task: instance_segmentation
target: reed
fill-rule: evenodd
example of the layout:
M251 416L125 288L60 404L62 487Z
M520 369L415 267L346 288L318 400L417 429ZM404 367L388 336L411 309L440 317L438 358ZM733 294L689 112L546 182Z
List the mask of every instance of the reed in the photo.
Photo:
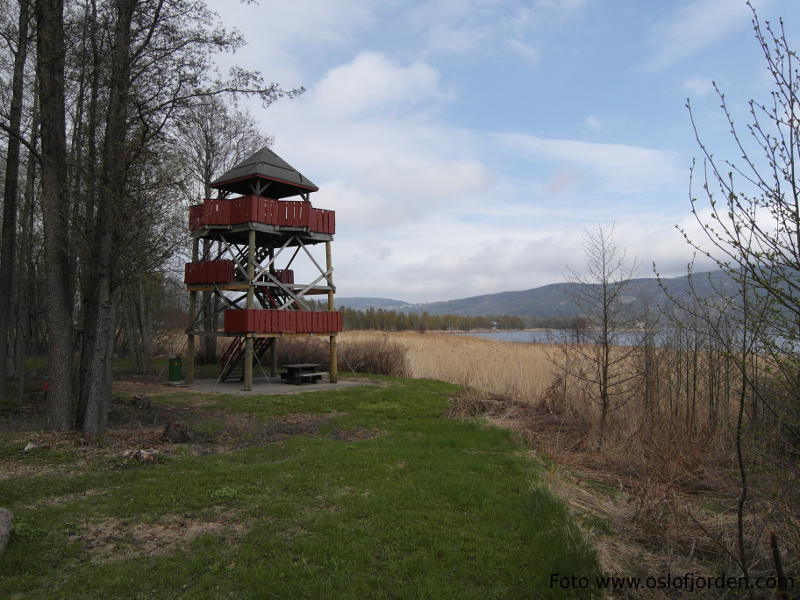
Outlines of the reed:
M407 349L408 377L437 379L493 393L507 396L519 401L534 403L545 393L557 372L554 362L559 352L555 346L536 344L523 344L490 340L483 338L439 333L354 331L341 334L342 343L380 339L390 340Z

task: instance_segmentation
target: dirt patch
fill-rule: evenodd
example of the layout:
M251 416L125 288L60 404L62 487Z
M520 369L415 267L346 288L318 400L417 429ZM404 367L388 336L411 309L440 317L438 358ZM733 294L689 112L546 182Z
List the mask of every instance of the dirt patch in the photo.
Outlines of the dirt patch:
M521 433L529 443L536 444L547 441L550 448L554 442L557 453L571 453L584 447L589 433L589 423L578 414L559 414L540 406L535 406L503 396L471 389L467 389L452 399L452 404L446 416L450 418L486 418L495 425Z
M145 407L139 407L132 401L121 398L114 398L112 404L108 419L108 429L130 429L159 426L163 427L173 421L186 421L196 416L197 406L169 406L152 403Z
M376 428L359 428L343 429L333 428L329 434L330 438L335 440L352 442L355 441L361 441L371 439L388 433L384 430Z
M53 506L66 504L70 502L81 500L85 498L109 493L108 489L104 490L98 489L89 489L78 493L66 494L59 496L50 497L39 501L26 507L28 509L35 509L44 506Z
M155 523L131 523L115 519L89 522L85 526L85 531L78 535L71 536L71 540L80 542L91 557L92 562L99 563L143 557L149 557L170 554L180 545L206 534L218 535L227 543L235 543L245 534L248 528L247 524L238 520L234 512L226 512L210 520L205 520L176 515L165 516Z
M112 390L114 394L154 394L163 395L173 393L180 393L186 391L179 387L168 384L154 377L142 376L121 380L114 380L112 383Z
M79 432L51 432L33 429L37 416L47 409L41 401L33 403L28 411L30 418L9 417L11 436L4 436L8 449L0 457L0 479L68 473L83 469L88 465L111 460L113 468L122 468L137 461L125 458L125 454L138 450L153 452L160 459L152 461L156 465L162 457L186 455L205 455L231 452L255 446L282 442L292 436L322 436L347 442L367 440L386 433L382 430L366 428L349 429L332 427L333 420L347 413L340 412L316 413L296 413L266 418L254 414L232 412L211 408L219 399L184 394L179 405L161 404L141 392L148 386L139 381L114 382L117 393L130 393L129 397L119 396L113 397L107 428L102 439L94 443L87 442ZM166 425L178 423L188 434L188 440L180 443L169 442L164 436ZM28 443L47 448L48 455L41 459L36 455L42 450L21 451ZM161 393L168 387L151 383ZM18 445L20 452L12 449Z
M78 461L112 455L120 457L127 451L138 449L156 450L161 456L177 453L203 455L230 452L264 444L279 443L294 435L316 436L325 435L333 440L356 441L371 439L386 432L378 429L362 428L344 429L334 428L323 434L323 429L328 428L333 420L345 414L341 412L317 413L295 413L264 419L245 413L233 413L192 406L165 406L152 403L140 408L126 399L115 399L109 418L109 425L102 439L96 443L87 443L79 432L32 432L18 438L15 443L24 444L30 442L44 446L51 450L62 450L74 452ZM42 474L50 466L26 464L19 459L25 455L21 454L10 461L1 461L0 478L6 478ZM189 436L187 443L173 443L163 438L166 425L177 422L185 425ZM63 466L74 469L74 459Z
M260 428L262 435L267 436L268 441L276 441L292 435L310 435L318 433L321 427L328 425L333 418L344 415L346 413L336 412L322 414L306 413L289 414L279 417L262 424ZM252 425L252 419L248 422Z
M53 467L48 467L40 465L30 464L20 464L4 461L0 463L0 480L11 479L20 477L37 476L43 476L63 472L63 470Z

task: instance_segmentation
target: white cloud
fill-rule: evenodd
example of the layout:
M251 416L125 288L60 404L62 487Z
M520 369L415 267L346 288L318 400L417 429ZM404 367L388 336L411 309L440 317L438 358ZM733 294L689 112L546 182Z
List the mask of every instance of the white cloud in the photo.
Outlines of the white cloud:
M671 18L655 24L652 29L650 42L653 49L643 68L647 70L657 70L668 67L719 41L733 31L747 27L750 21L750 11L746 4L737 0L691 0L682 4ZM755 0L756 7L762 3Z
M602 122L597 116L593 115L588 115L584 121L584 125L593 131L599 131L602 127Z
M696 96L703 96L714 91L713 81L709 78L697 76L685 78L681 83L682 89Z
M426 53L445 53L461 55L473 53L495 53L503 49L529 62L534 62L539 59L536 38L539 31L552 25L554 19L562 20L575 17L588 0L539 0L534 4L520 0L501 2L497 0L431 0L411 9L409 13L410 28L423 38Z
M593 226L565 227L555 223L535 229L516 225L511 218L504 225L488 226L482 223L468 223L444 219L389 227L379 235L371 232L356 240L353 236L342 236L336 241L338 293L344 296L386 296L413 302L433 301L467 297L508 290L528 289L564 280L570 267L579 272L586 266L582 243L583 229ZM667 277L682 275L693 254L670 220L653 221L623 220L615 223L615 239L630 259L641 258L638 276L653 276L651 265L655 261L660 273ZM708 260L697 262L698 271L714 268Z
M426 198L443 200L462 196L485 188L489 179L489 174L485 166L477 161L450 161L442 159L433 164L413 162L405 166L395 161L389 161L373 166L368 170L359 174L358 183L369 189L373 189L399 199L418 198Z
M287 88L309 84L300 56L305 51L319 51L353 44L356 33L369 27L375 20L375 6L371 3L354 0L293 0L289 2L281 0L259 0L258 5L248 5L232 0L206 0L209 7L220 15L225 23L237 23L248 44L234 55L218 56L217 63L224 68L236 65L261 71L269 81L277 80Z
M427 64L416 62L407 66L400 66L378 53L370 52L359 54L350 63L331 69L312 91L313 101L317 108L328 112L337 117L353 116L359 113L369 111L384 111L401 107L405 109L413 108L418 102L444 96L439 90L439 73Z
M511 39L506 41L507 47L520 57L530 62L535 63L539 58L539 53L533 46L518 39Z
M560 168L553 172L549 179L544 186L544 192L551 196L556 196L572 190L582 184L584 180L579 170L575 168Z
M679 164L679 155L673 152L618 144L594 143L577 140L544 138L523 134L496 134L495 138L501 146L521 152L538 163L555 162L567 165L579 170L588 169L595 180L602 183L606 190L618 193L637 193L647 191L685 179L686 174Z
M559 11L563 13L573 13L583 8L590 0L537 0L536 5L536 9L546 9Z

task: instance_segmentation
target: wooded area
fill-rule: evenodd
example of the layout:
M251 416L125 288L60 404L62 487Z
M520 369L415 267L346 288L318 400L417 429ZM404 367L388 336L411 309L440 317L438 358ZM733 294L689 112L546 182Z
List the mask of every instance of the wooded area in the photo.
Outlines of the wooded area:
M435 330L446 331L450 330L463 331L478 329L497 329L506 330L523 329L526 325L525 320L516 316L479 317L455 315L432 315L426 312L420 313L409 313L380 309L355 310L346 307L341 309L346 329L396 331L411 330L420 331ZM563 320L568 323L571 321Z
M203 2L194 0L3 0L0 4L0 33L4 42L0 54L4 174L3 232L0 262L0 341L0 398L8 395L8 380L16 381L17 394L25 390L25 357L46 352L50 427L57 430L77 428L92 440L102 433L111 395L111 359L115 351L129 351L143 371L152 363L155 331L165 325L180 329L183 295L175 277L186 249L185 217L187 204L208 193L212 177L271 140L258 131L251 116L236 109L235 98L244 94L257 96L265 106L303 90L284 90L276 83L265 83L261 74L234 68L226 77L217 73L212 56L241 47L243 40L237 32L225 30ZM214 360L214 346L206 343L205 359ZM207 309L206 320L217 312Z

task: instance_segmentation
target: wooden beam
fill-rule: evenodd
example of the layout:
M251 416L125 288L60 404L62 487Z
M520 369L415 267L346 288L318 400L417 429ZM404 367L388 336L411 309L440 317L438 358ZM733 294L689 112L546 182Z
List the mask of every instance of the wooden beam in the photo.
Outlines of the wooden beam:
M248 287L246 303L246 308L250 309L254 308L255 291L253 284L255 276L255 254L256 232L252 228L249 232L248 243L248 256L247 269ZM248 333L246 339L244 371L244 391L251 391L253 382L253 338L252 333Z
M327 310L331 311L335 310L334 305L334 294L333 275L332 250L330 241L325 241L325 247L327 274L327 279L331 288L328 290L327 297L328 303ZM337 339L336 333L332 333L329 338L330 352L329 379L331 383L337 383L338 379Z
M187 340L186 373L186 383L189 385L193 384L195 367L195 336L188 333ZM197 307L197 291L190 291L189 308L189 317L192 321L188 324L187 329L192 329L196 319ZM192 245L192 262L197 262L199 255L199 238L193 238Z

